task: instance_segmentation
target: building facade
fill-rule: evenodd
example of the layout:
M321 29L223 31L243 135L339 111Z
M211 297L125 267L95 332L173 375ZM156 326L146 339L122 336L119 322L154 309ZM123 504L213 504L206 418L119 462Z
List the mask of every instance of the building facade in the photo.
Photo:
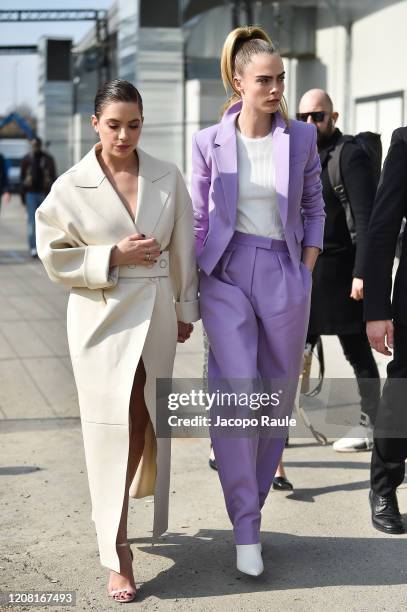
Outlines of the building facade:
M226 98L220 79L219 61L223 40L233 27L251 22L265 27L283 55L287 74L287 98L291 116L295 114L300 97L308 88L319 87L328 91L339 114L338 126L347 133L369 130L382 133L383 149L387 151L392 130L404 124L407 111L407 73L404 69L407 45L403 31L407 18L407 0L297 0L232 2L223 0L169 0L165 3L154 0L116 0L108 13L107 64L101 69L94 27L73 51L73 108L71 124L71 163L75 162L94 144L94 136L89 127L89 117L92 112L94 94L101 80L118 77L130 80L140 89L144 100L145 120L141 145L152 154L175 162L188 176L190 172L190 145L193 132L219 120L221 107Z

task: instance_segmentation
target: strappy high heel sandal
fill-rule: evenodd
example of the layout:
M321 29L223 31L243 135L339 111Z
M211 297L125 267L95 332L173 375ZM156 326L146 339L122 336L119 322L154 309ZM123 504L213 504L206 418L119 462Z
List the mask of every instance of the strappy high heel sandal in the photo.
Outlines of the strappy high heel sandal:
M115 589L109 592L108 591L108 596L118 603L129 603L135 600L138 591L133 591L126 588L121 589ZM132 550L128 542L120 543L115 545L118 547L122 547L126 546L129 547L132 561L134 559ZM120 599L116 597L118 595L122 593L128 594L132 596L125 599Z

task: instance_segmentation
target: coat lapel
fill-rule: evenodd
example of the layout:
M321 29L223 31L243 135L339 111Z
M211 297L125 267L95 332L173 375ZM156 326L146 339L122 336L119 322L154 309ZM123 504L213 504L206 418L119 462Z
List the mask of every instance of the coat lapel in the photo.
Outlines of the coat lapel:
M273 148L275 153L274 160L276 171L276 189L278 201L281 220L284 228L287 222L288 210L288 200L290 169L290 137L284 120L278 111L275 115L275 120L272 129L273 141L274 145Z
M98 161L96 154L102 145L98 142L74 167L74 180L75 186L83 189L86 193L86 201L95 211L99 215L104 219L108 226L112 226L112 219L114 219L114 223L118 230L123 236L135 233L135 228L134 223L128 211L104 173Z
M224 194L224 199L232 225L236 223L236 219L238 192L237 157L237 148L235 128L235 122L241 108L241 102L231 107L224 116L219 126L215 141L214 154Z
M91 192L87 200L94 209L105 219L107 223L111 223L113 208L116 220L120 219L120 223L123 227L123 232L129 235L137 232L148 236L152 235L169 195L168 191L160 185L160 180L169 174L169 170L160 162L137 147L137 152L139 159L139 173L138 198L134 222L131 215L102 170L96 156L97 148L102 145L98 144L75 166L75 186L87 189Z
M163 209L169 197L169 192L162 183L162 179L169 174L169 170L160 162L137 147L137 151L139 158L139 175L138 198L136 211L135 224L138 231L150 237L153 234Z

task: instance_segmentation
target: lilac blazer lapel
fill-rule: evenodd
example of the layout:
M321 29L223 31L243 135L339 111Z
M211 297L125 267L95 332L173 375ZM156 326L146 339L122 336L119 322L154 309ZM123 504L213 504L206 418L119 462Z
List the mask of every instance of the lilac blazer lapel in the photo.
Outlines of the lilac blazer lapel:
M214 153L223 190L225 201L232 224L236 224L236 217L238 193L237 152L235 125L236 118L242 108L242 103L238 102L227 111L220 123L215 142ZM285 121L279 112L276 112L272 128L272 133L274 141L276 176L276 188L281 219L284 227L287 221L290 166L290 138Z
M275 115L275 121L273 122L272 131L275 155L274 160L276 171L276 190L278 199L281 221L285 228L287 222L288 208L289 177L290 173L290 136L286 128L286 123L281 115L278 111Z
M215 140L214 153L219 175L223 190L225 202L231 222L234 225L236 221L236 217L238 193L237 158L237 148L235 126L235 120L241 108L241 101L231 107L225 114L220 123Z

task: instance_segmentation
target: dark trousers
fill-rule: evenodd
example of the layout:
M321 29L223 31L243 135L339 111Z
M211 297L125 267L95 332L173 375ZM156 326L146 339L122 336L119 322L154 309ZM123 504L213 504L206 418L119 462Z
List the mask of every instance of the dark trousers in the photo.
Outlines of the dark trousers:
M46 196L45 192L36 193L38 192L27 192L25 197L27 213L28 227L28 239L29 247L31 250L36 248L36 237L35 218L35 214L37 209L41 204Z
M359 392L361 399L361 412L368 415L373 424L375 421L380 399L380 379L378 369L365 331L356 334L338 334L339 340L346 358L353 368L357 381ZM307 342L311 344L313 349L317 341L317 335L308 335Z
M388 495L393 491L403 482L405 474L405 462L407 455L407 326L395 324L393 360L388 364L387 371L388 377L384 386L381 400L379 406L375 430L374 445L371 464L371 486L374 492L380 495Z

